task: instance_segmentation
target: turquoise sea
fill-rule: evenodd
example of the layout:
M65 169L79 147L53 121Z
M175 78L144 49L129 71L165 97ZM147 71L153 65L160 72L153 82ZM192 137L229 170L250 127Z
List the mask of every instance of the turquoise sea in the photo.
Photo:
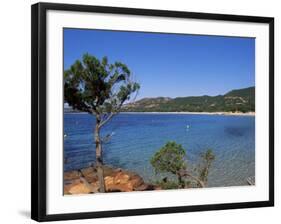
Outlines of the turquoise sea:
M104 162L109 165L134 171L141 175L146 181L154 180L160 176L155 176L150 161L151 156L168 141L175 141L180 144L186 149L189 166L192 167L199 161L201 153L207 149L211 148L215 154L216 158L211 168L208 180L208 187L224 186L247 185L246 178L255 176L255 116L236 116L214 115L188 114L166 114L122 113L114 117L108 124L103 127L102 136L111 135L110 140L103 145ZM64 167L64 171L86 167L95 161L95 148L93 138L93 133L95 121L94 117L88 114L80 113L64 113L64 158L65 162Z

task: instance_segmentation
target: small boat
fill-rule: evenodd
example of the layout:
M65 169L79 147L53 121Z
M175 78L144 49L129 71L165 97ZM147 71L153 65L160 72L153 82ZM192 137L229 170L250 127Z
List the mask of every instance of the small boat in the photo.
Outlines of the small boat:
M64 138L68 137L67 136L67 134L64 134Z
M189 129L190 127L190 125L186 125L186 129Z

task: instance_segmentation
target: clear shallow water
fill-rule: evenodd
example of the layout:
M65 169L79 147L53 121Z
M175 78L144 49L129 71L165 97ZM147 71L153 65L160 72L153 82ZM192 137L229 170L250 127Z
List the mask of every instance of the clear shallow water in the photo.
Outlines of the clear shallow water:
M216 158L211 168L208 180L208 186L223 186L246 185L246 178L255 176L255 116L233 116L211 115L179 114L119 114L111 120L108 124L104 126L102 132L103 136L114 133L109 142L103 145L104 162L109 165L134 171L140 174L146 181L155 180L156 177L150 164L150 159L154 153L160 149L167 141L175 141L180 144L186 149L188 160L191 166L199 160L200 154L210 147L214 151ZM72 114L66 113L64 116L64 132L67 136L64 139L64 155L66 162L64 166L64 171L86 167L95 161L95 148L93 139L94 117L87 114ZM186 125L190 125L188 130Z

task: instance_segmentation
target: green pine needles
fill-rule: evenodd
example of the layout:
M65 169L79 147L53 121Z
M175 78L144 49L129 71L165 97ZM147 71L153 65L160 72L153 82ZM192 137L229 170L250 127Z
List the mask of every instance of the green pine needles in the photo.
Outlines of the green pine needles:
M215 157L211 149L209 149L204 153L201 156L202 161L197 165L197 172L195 172L189 168L187 164L186 153L185 149L179 144L173 141L169 141L161 148L154 154L150 161L156 173L171 173L177 177L177 184L173 181L169 181L167 177L163 178L158 184L165 189L169 189L173 186L177 185L177 188L187 188L192 186L199 187L205 187L207 183L207 179L211 165L215 158Z

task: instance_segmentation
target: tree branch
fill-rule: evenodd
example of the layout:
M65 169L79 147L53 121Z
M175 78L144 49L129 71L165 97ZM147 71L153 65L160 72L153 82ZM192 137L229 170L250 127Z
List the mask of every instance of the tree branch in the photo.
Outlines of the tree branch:
M118 114L125 100L122 101L118 103L120 104L117 106L116 105L115 112L111 112L107 118L101 122L99 126L100 128L108 122L114 115Z
M204 182L203 182L198 178L195 176L194 176L187 171L186 170L183 170L179 171L180 176L187 176L195 180L200 186L200 187L204 188L205 186Z
M110 113L108 117L100 123L99 128L100 128L104 125L115 115L117 114L115 113Z

